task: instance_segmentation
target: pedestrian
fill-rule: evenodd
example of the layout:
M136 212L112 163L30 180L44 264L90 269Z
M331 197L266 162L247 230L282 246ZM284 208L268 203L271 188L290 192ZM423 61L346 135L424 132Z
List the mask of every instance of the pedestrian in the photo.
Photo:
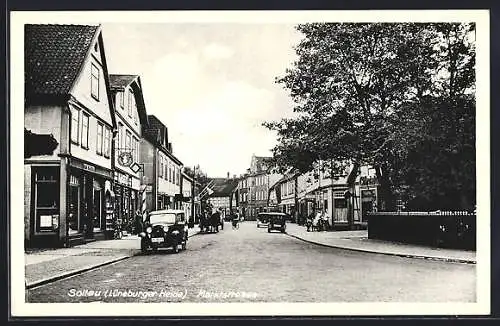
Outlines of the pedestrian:
M141 232L142 232L143 227L142 222L142 214L140 210L138 209L136 210L135 223L135 227L134 234L138 234Z
M326 211L327 210L323 210L323 212L321 216L321 218L323 221L324 229L325 231L330 229L329 217Z

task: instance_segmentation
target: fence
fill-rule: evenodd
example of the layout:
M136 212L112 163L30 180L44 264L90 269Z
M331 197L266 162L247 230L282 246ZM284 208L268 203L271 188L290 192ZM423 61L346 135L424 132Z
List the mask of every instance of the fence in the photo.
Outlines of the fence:
M457 212L386 212L368 213L368 238L414 244L428 245L438 247L472 250L476 250L476 214L459 211Z

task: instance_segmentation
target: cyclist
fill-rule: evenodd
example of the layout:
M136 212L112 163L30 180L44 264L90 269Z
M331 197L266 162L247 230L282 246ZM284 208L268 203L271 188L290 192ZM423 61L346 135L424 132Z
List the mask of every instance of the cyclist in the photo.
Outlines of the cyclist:
M237 213L233 214L232 221L232 225L233 229L238 228L239 228L239 224L240 218L238 211Z

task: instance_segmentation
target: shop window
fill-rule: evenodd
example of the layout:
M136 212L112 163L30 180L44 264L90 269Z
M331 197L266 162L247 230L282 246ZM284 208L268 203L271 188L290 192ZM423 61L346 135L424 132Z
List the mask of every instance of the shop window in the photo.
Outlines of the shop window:
M339 208L347 208L347 201L346 199L338 198L334 200L334 204L336 209Z
M80 110L77 109L73 107L71 107L71 113L72 117L71 124L71 141L76 144L79 144L79 132L80 114Z
M104 127L102 123L98 122L97 123L97 139L96 148L96 152L98 155L102 155L103 153L103 133Z
M35 170L35 187L34 191L35 215L35 232L51 232L57 230L59 222L59 195L58 168L52 167L43 167Z
M98 101L99 99L99 77L100 73L99 69L96 65L92 64L91 69L91 94L94 99Z
M83 112L82 111L81 128L81 145L83 148L88 149L88 138L89 128L88 130L89 124L89 120L90 116L87 113Z

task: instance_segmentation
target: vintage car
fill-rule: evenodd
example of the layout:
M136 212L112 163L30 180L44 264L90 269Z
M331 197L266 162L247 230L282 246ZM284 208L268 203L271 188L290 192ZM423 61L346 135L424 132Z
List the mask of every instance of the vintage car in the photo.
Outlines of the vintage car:
M268 213L259 213L257 217L257 228L263 227L267 227L268 226L268 222L269 218Z
M278 230L284 233L286 229L286 214L277 212L274 212L270 213L266 213L266 214L268 218L268 230L269 234L272 230Z
M181 246L181 250L185 250L187 245L188 235L188 227L184 211L168 209L169 210L160 210L149 213L144 225L144 231L140 233L141 241L141 250L144 254L150 250L156 251L160 248L172 248L175 253L179 253L179 246Z

